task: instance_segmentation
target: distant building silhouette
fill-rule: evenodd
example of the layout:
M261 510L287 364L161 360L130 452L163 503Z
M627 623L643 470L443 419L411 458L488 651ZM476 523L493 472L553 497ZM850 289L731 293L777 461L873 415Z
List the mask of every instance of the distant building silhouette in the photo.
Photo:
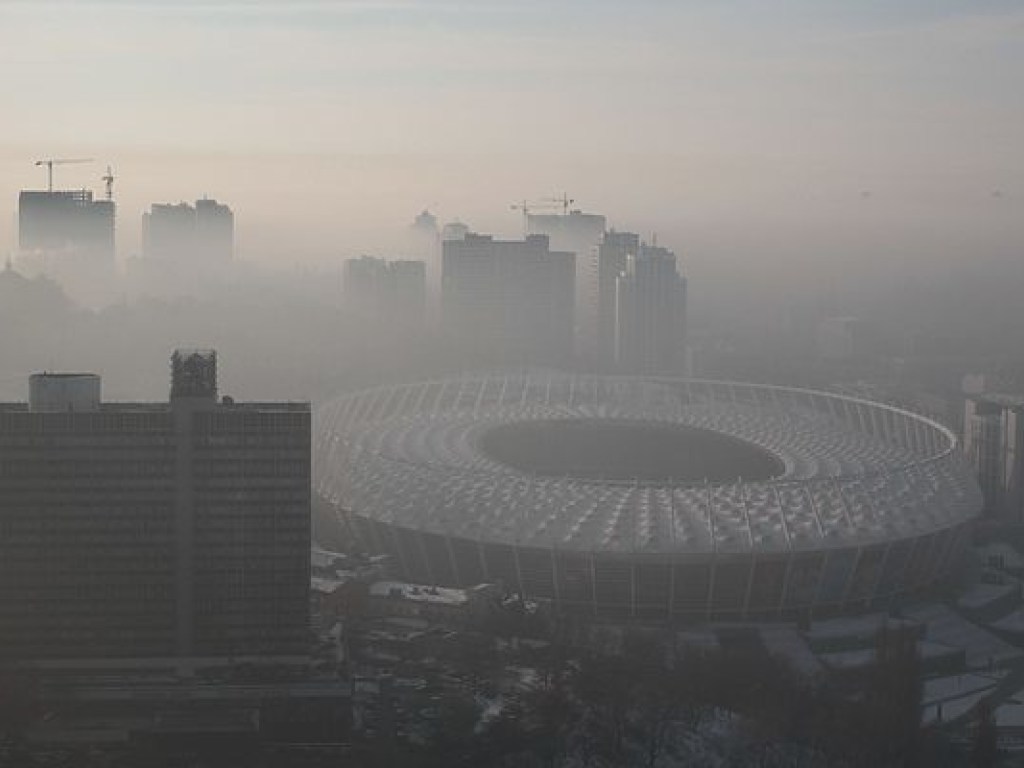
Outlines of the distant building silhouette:
M985 510L988 515L999 516L1014 522L1024 522L1024 396L988 393L969 396L965 403L963 444L965 455L975 471L985 500Z
M599 281L595 250L601 242L605 232L606 220L604 216L584 213L579 210L570 210L563 214L538 214L530 213L526 215L527 233L548 235L552 250L573 252L576 258L574 330L575 343L578 352L588 358L594 358L598 353L598 303Z
M678 274L675 255L667 249L655 246L641 245L640 252L627 258L626 268L616 280L615 363L623 372L651 374L686 373L686 280Z
M18 223L18 267L30 276L46 275L55 279L87 303L98 302L109 296L115 274L115 202L109 199L95 200L90 189L45 191L25 190L19 194Z
M426 305L426 266L423 261L405 260L390 260L364 256L345 260L343 270L343 296L345 307L365 317L382 321L398 319L419 324L425 319Z
M196 200L194 206L183 202L176 204L152 204L150 212L143 214L143 256L147 259L168 261L183 265L209 265L224 264L232 261L234 248L234 214L228 206L211 199Z
M91 190L76 190L41 191L23 190L19 197L19 249L24 254L41 254L62 255L112 264L115 254L115 203L111 200L94 200Z
M140 663L174 667L226 659L281 660L306 651L310 544L310 415L308 403L241 403L217 398L216 355L205 351L177 351L172 358L171 396L168 403L103 403L98 375L41 373L31 376L29 402L0 405L0 657L116 668Z
M434 324L438 315L441 289L441 235L436 217L427 210L423 210L415 219L413 224L409 227L410 248L409 253L413 258L420 260L425 264L426 284L426 305L430 321Z
M446 335L472 348L502 355L504 360L518 364L542 363L563 364L571 358L573 350L573 316L575 281L575 256L571 253L550 250L548 237L541 235L529 235L522 241L495 240L492 236L469 233L459 240L446 240L443 246L442 326Z
M619 277L626 269L629 257L637 255L640 251L640 238L636 233L611 231L605 234L596 251L597 295L597 331L599 360L606 365L614 363L615 359L616 296L616 284Z

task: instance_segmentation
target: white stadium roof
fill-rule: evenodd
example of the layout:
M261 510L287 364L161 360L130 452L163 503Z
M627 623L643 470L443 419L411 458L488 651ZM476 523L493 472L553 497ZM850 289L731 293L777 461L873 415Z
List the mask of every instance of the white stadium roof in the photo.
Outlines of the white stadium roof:
M335 400L317 413L316 484L320 493L355 514L391 525L479 541L571 551L656 554L783 553L868 545L921 536L964 523L981 509L979 490L962 462L954 434L936 422L904 410L859 399L809 390L701 380L642 379L546 373L465 377L363 391ZM785 464L785 474L773 480L712 485L643 484L530 475L494 461L478 448L478 436L494 425L549 419L616 420L698 427L727 435L770 452Z

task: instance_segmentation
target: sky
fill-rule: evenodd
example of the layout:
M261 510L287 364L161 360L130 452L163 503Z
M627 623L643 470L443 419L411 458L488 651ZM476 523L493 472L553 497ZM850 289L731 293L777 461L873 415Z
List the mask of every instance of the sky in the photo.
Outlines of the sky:
M679 251L736 256L768 236L778 252L821 253L836 231L845 238L835 254L878 248L884 254L1020 253L1019 205L1024 195L1024 5L994 0L775 0L631 0L408 0L404 1L128 0L0 0L0 243L12 244L17 190L46 182L33 160L45 157L95 157L97 162L57 169L57 184L95 187L108 162L116 169L121 257L137 252L139 215L149 203L213 196L232 204L239 216L239 250L257 260L326 260L350 252L401 248L394 234L425 206L483 229L514 236L520 223L508 205L519 199L567 193L623 228L671 233Z

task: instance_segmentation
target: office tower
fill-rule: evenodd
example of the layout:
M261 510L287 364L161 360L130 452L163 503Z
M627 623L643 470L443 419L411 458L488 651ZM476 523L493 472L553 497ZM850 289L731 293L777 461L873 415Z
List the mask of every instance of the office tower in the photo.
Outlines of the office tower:
M964 453L975 472L985 500L985 513L1016 522L1024 521L1024 396L988 393L968 397L965 402L963 443Z
M526 214L527 234L548 235L552 250L573 252L576 258L574 330L577 351L586 358L594 358L598 353L599 344L598 327L598 271L594 250L601 242L605 232L606 220L604 216L584 213L578 210L569 210L563 214Z
M378 321L399 320L418 324L424 320L426 311L426 266L422 261L404 260L388 260L366 256L345 260L343 270L343 300L346 308L364 317Z
M103 403L100 378L91 374L36 374L31 377L28 403L0 404L0 657L116 668L147 664L185 667L213 660L280 660L306 652L310 529L310 411L307 403L237 403L228 397L218 400L215 352L179 350L173 354L169 403Z
M229 207L214 200L205 198L196 201L194 206L183 202L176 204L153 204L149 213L143 214L143 256L149 260L158 260L199 267L229 263L233 257L234 227L234 215Z
M489 236L469 233L462 240L447 240L443 245L442 325L445 335L470 349L499 355L508 363L521 364L544 363L564 365L571 358L573 349L573 316L575 281L575 256L571 253L550 250L548 237L541 235L529 235L522 241L501 241Z
M640 239L637 234L612 230L605 234L596 250L597 294L597 335L599 360L606 365L613 364L615 359L616 283L619 277L627 268L628 257L637 255L640 250Z
M677 272L675 255L667 249L655 246L642 245L637 255L628 257L626 268L616 281L615 363L622 372L649 374L686 373L685 327L686 319L686 282Z

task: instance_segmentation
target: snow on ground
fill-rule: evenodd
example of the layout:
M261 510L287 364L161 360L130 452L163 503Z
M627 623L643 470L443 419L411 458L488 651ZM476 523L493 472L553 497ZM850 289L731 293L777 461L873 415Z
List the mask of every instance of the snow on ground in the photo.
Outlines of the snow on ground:
M956 604L959 608L967 610L981 610L1018 592L1018 587L1014 585L1004 585L976 584L959 597Z
M1016 635L1024 635L1024 608L1020 608L1010 613L989 625L994 629L1009 633Z
M938 702L951 700L981 691L993 688L1006 673L999 673L991 675L963 674L929 679L925 681L922 699L925 704L933 704Z
M884 624L890 629L897 629L911 624L911 622L891 618L879 613L860 616L839 617L815 622L805 634L812 647L825 648L861 642L872 641Z
M988 694L989 690L983 690L978 692L959 698L927 705L922 708L922 724L927 725L939 722L946 722L966 714Z
M1017 691L1011 696L1006 699L995 711L995 718L997 726L1001 728L1020 728L1024 727L1024 688Z

